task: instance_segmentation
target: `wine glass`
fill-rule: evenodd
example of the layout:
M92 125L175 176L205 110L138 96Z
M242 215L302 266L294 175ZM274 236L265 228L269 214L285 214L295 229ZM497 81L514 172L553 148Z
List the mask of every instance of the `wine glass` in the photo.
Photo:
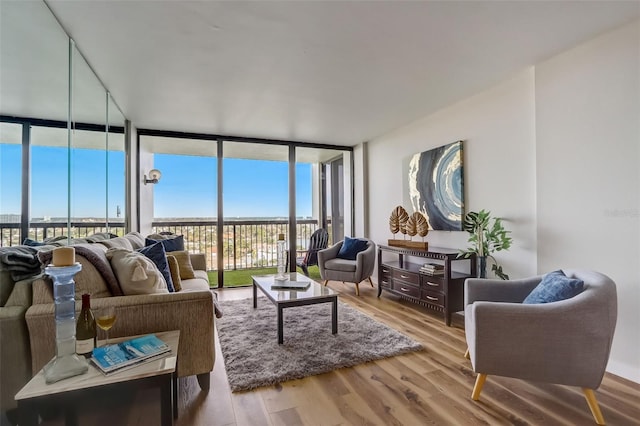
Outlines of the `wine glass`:
M109 344L109 331L115 323L116 317L115 308L112 306L109 306L98 309L97 314L95 316L95 320L98 327L105 331L106 337L105 346Z

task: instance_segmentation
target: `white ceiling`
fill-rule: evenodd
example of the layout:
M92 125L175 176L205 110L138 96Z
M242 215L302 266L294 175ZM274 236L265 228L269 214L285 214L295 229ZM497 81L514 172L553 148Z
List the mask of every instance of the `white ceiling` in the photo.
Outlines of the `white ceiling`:
M46 1L124 112L136 127L350 145L369 140L484 89L536 63L592 37L640 17L640 1L474 1L464 2L442 1L407 2L289 1L74 1L52 0Z

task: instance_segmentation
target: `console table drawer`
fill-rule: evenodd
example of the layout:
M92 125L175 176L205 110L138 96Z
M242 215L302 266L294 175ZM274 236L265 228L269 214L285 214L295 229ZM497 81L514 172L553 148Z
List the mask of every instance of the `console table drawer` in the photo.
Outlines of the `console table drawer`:
M444 294L437 292L426 291L422 291L422 295L421 299L426 302L436 305L440 306L444 306L445 302L445 298Z
M428 276L423 276L422 282L423 288L424 290L429 291L442 291L443 287L442 281L440 279Z
M393 280L393 290L399 293L413 297L419 299L421 294L420 288L409 283Z
M420 281L419 274L411 272L404 270L395 270L395 268L392 272L392 276L394 280L401 280L412 284L419 287Z

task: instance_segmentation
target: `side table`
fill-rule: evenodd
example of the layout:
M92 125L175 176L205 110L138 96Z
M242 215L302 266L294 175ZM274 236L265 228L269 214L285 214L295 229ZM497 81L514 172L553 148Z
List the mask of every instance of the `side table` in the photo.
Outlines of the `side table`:
M62 380L52 384L46 384L42 369L14 396L18 404L19 420L20 426L38 425L39 405L53 403L64 408L65 416L65 422L67 426L77 424L77 415L76 408L89 398L94 391L113 388L114 393L123 387L159 387L161 395L161 426L170 426L177 415L177 377L176 373L177 355L180 331L172 331L155 333L157 337L164 341L171 347L171 351L168 355L147 361L133 367L107 375L102 374L91 362L87 373ZM131 336L110 340L115 343L127 340L138 336Z

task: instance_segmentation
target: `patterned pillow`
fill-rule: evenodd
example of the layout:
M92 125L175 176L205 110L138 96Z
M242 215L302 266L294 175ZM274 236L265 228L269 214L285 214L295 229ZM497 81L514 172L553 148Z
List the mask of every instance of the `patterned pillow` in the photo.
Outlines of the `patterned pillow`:
M545 275L542 280L523 301L523 304L534 304L549 303L563 300L571 298L579 294L583 289L584 284L583 280L566 277L562 270L558 270Z
M167 252L167 256L171 255L175 257L178 263L179 267L179 273L181 280L190 279L196 278L194 270L192 266L189 254L187 251L174 251L172 252Z

